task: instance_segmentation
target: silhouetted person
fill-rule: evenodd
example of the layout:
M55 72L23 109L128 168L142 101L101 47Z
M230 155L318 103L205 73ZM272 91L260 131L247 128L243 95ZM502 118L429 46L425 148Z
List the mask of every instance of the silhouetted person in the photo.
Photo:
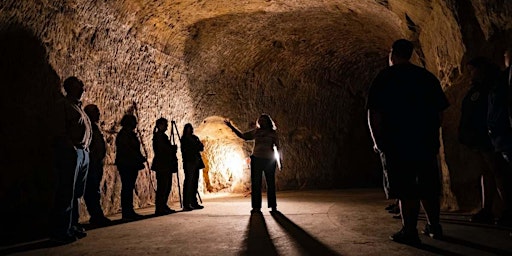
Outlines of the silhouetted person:
M134 130L135 130L137 123L136 117L130 114L126 114L121 121L122 128L118 134L116 140L116 158L115 163L117 166L120 176L122 184L121 193L122 218L128 220L141 219L143 216L136 213L133 208L133 190L134 190L139 170L144 169L144 163L146 160L140 150L140 142Z
M82 81L75 77L69 77L64 81L63 86L66 93L65 98L59 99L57 103L57 137L55 141L55 168L57 180L57 188L55 198L52 225L51 239L59 243L69 243L86 236L85 230L78 223L78 199L83 196L89 163L89 157L88 148L90 144L92 135L91 124L90 120L82 109L80 99L84 91L84 85Z
M449 105L438 80L435 76L423 68L416 66L409 62L413 51L413 44L403 38L394 42L390 54L390 66L381 71L374 80L369 90L367 103L369 124L374 142L374 149L380 154L384 169L384 187L387 197L399 199L403 228L398 232L390 237L393 241L410 244L417 244L421 242L418 236L417 227L417 220L420 207L420 199L426 213L428 223L423 233L438 238L443 234L439 223L440 205L440 174L437 159L438 150L440 145L439 139L440 115Z
M489 92L495 85L499 76L499 67L484 57L476 57L468 62L467 66L471 74L471 85L462 102L461 109L461 117L459 127L459 141L474 151L476 156L484 163L481 170L481 182L482 208L475 214L471 216L471 222L494 223L493 209L494 199L497 193L500 197L504 196L503 191L503 174L507 168L507 164L499 153L495 153L488 131L487 120L489 99Z
M512 73L510 65L511 63L512 48L505 51L504 60L506 68L500 75L497 83L491 90L489 95L488 116L487 124L492 143L495 151L499 153L508 164L508 171L504 172L504 176L501 180L507 183L502 185L504 189L502 196L503 200L508 203L505 204L505 208L502 214L499 218L496 223L500 225L512 226L512 212L510 200L512 197L510 192L512 165L512 127L511 123L512 113L512 96L511 81Z
M191 124L187 123L184 127L183 133L181 139L181 149L183 161L183 166L185 175L184 188L183 210L188 211L196 209L202 209L205 207L198 203L196 195L198 192L198 186L200 170L205 167L201 157L200 152L204 150L204 146L196 135L194 135L194 130Z
M84 196L84 200L90 215L89 223L99 225L107 225L111 223L111 220L105 217L100 203L101 197L100 183L103 176L103 163L106 153L106 144L102 134L97 124L100 118L100 112L97 106L93 104L85 106L84 110L91 122L92 128L92 140L89 149L89 156L90 162Z
M167 204L169 195L171 193L172 185L172 173L176 173L178 168L176 155L177 151L177 146L172 144L168 137L165 133L168 127L168 122L166 118L161 118L156 121L156 124L153 133L153 146L154 156L151 169L156 172L157 183L157 187L155 203L155 215L161 215L170 214L175 212L175 210L169 208Z
M241 132L232 125L230 121L225 120L226 125L239 137L245 140L255 140L253 151L251 157L251 197L252 213L257 213L261 211L262 199L261 193L262 179L262 173L264 173L267 186L267 193L268 207L272 209L272 211L277 211L276 195L275 176L277 161L274 150L277 150L280 146L278 138L277 129L273 121L270 116L266 114L262 114L257 121L257 128L243 133Z

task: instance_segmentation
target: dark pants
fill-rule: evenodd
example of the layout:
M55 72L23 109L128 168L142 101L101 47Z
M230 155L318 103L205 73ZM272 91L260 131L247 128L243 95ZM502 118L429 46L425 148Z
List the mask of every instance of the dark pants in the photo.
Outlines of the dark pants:
M56 152L55 167L57 178L57 188L55 198L52 221L52 236L73 236L73 226L78 225L79 213L79 205L78 198L83 197L89 164L89 154L85 149L69 150L58 149Z
M435 199L440 197L441 192L440 171L438 166L437 157L435 155L421 159L412 159L394 154L389 154L381 152L380 155L383 168L383 183L385 192L388 199Z
M89 166L89 170L87 178L86 187L84 196L84 200L88 211L92 219L105 217L102 210L100 201L101 199L100 183L102 179L103 173L103 165L102 161L98 162L91 161Z
M402 222L404 228L406 232L417 233L416 229L420 207L420 202L424 209L426 214L428 224L437 226L439 224L440 208L440 193L441 189L440 176L440 172L436 154L429 157L414 159L395 154L386 154L382 152L380 154L383 167L384 183L384 189L387 197L399 199Z
M257 209L261 208L262 202L261 190L262 182L262 173L264 173L267 186L267 194L268 206L269 208L277 206L276 201L275 175L276 165L276 159L268 159L251 156L251 201L253 209Z
M183 202L185 208L190 205L198 205L196 194L197 194L200 169L198 169L199 165L199 161L188 161L184 163L184 171L185 175L184 186L184 198Z
M134 190L138 174L138 170L132 167L120 165L117 165L122 183L121 192L121 199L122 215L128 215L136 213L133 208L133 190Z
M505 152L501 152L499 153L501 157L499 160L505 160L506 166L498 165L498 168L496 168L494 173L493 173L498 193L504 204L503 214L509 216L507 217L512 217L512 188L509 183L512 178L512 151Z
M185 172L185 181L183 181L183 204L185 208L189 205L198 205L197 198L196 193L197 195L197 189L199 186L199 160L189 161L183 162L183 168Z
M167 204L169 195L171 191L172 185L172 174L169 170L168 172L164 171L156 171L157 186L155 204L156 211L163 210L167 209L168 208Z

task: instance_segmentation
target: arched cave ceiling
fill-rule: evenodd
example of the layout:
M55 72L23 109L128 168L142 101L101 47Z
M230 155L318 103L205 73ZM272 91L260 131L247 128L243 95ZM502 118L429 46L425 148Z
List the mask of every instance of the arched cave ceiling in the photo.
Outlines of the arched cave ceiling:
M122 115L136 107L143 144L151 158L151 134L154 121L161 116L176 120L180 130L187 121L197 127L197 133L213 151L205 153L210 162L209 171L224 177L212 177L211 187L204 186L203 192L247 190L247 173L234 177L211 155L220 152L223 144L236 148L243 158L250 148L226 132L221 136L214 137L212 130L223 132L222 118L230 118L242 131L263 112L269 113L276 121L283 141L284 169L278 175L279 189L377 186L380 182L379 164L372 151L365 122L364 101L369 84L378 71L387 65L387 52L393 40L403 37L411 39L418 48L414 61L438 75L446 89L454 87L462 73L464 60L479 53L498 58L503 45L510 37L512 2L506 1L378 0L326 0L322 1L290 0L205 1L197 0L140 1L135 0L105 1L27 1L5 0L0 3L0 30L5 32L1 39L3 66L2 104L10 115L8 125L3 125L2 134L8 138L0 149L11 157L2 159L8 168L20 170L13 173L2 172L2 196L9 197L7 191L19 191L28 186L17 186L24 183L36 184L33 190L50 197L52 187L32 177L35 169L42 173L51 173L51 164L47 157L50 147L42 142L37 147L31 142L34 138L46 142L50 140L52 129L52 106L60 88L55 76L63 79L74 74L86 83L85 104L96 103L102 111L102 129L109 145L102 191L105 211L111 213L119 209L119 181L114 164L115 149L113 143ZM154 198L148 172L141 172L137 186L136 204L141 206L151 205ZM39 164L26 163L19 165L23 150L28 148L33 152L48 152L34 155ZM445 176L453 178L454 173L446 173L451 165L444 162ZM43 120L23 126L19 120ZM33 45L19 44L27 38L35 41ZM41 54L32 55L24 54L36 48ZM40 135L20 136L34 133L34 124ZM11 70L27 70L15 74ZM42 64L29 67L34 61Z

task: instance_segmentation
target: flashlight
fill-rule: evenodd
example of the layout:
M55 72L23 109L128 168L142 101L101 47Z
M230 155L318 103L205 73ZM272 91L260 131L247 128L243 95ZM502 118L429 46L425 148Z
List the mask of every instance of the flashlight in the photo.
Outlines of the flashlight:
M278 169L281 170L281 165L280 156L276 146L274 144L273 149L274 153L274 157L276 158Z

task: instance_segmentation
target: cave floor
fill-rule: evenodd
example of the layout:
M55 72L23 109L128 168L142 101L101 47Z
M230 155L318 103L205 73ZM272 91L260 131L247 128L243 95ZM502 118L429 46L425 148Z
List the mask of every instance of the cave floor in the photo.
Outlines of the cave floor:
M204 209L156 217L151 208L136 210L141 214L146 215L146 219L130 222L121 222L120 215L108 216L115 221L113 225L106 227L95 227L86 225L88 236L74 243L61 246L53 246L46 240L36 241L8 248L4 253L13 253L19 255L512 255L512 241L511 230L491 225L477 225L466 222L470 215L459 213L442 213L442 223L445 235L445 240L434 240L420 234L422 245L414 247L396 243L389 240L388 236L401 228L400 220L394 219L384 208L392 202L385 199L382 191L377 189L357 189L351 190L293 191L277 192L279 213L270 215L269 209L264 208L261 215L250 215L250 196L238 195L204 198ZM426 222L422 214L418 227L421 229ZM170 206L175 209L179 208L179 201Z

